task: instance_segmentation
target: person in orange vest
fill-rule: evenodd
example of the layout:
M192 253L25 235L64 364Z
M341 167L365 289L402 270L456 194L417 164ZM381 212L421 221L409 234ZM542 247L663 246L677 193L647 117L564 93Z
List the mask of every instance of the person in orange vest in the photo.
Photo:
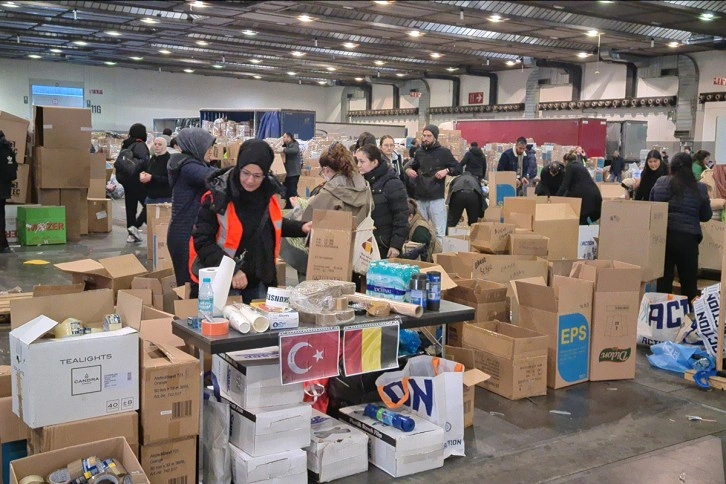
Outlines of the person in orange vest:
M236 166L222 169L212 174L208 180L209 189L202 197L202 206L197 216L190 242L189 270L193 280L197 285L199 268L218 266L225 254L236 261L236 269L231 283L232 294L241 295L245 304L254 299L265 299L267 288L286 281L277 281L275 263L279 250L281 237L304 237L310 231L311 223L283 219L275 186L268 177L274 157L273 149L263 140L251 139L241 145Z

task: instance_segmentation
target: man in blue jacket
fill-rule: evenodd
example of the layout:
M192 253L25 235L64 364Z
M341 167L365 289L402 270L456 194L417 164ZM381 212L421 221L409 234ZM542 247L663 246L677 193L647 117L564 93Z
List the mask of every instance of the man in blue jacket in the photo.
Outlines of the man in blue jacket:
M526 148L527 142L523 136L517 139L515 147L504 151L501 156L498 163L497 171L511 171L517 173L518 193L523 185L525 186L537 176L537 170L536 159L533 152L527 152Z

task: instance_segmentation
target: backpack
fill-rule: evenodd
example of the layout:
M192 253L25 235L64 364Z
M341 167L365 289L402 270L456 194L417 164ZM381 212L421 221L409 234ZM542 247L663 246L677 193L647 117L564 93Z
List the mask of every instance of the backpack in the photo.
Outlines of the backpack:
M0 159L0 181L7 182L11 182L17 179L18 164L16 160L16 154L13 148L9 148L6 150L2 150L3 152Z
M135 143L120 151L114 164L117 180L122 184L126 184L132 181L137 168L138 161L134 156L133 146L137 143Z

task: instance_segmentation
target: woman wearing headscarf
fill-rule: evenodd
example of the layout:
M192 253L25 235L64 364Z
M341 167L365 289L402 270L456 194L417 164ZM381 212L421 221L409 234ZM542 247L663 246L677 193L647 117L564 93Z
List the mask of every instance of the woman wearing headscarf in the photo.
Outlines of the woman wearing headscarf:
M189 269L189 248L194 222L201 206L201 197L206 190L206 178L216 170L209 165L209 156L208 152L215 142L215 138L206 131L200 128L184 128L176 138L178 147L182 152L172 155L168 165L169 183L172 190L172 214L167 237L167 244L174 268L176 279L179 286L192 281Z
M146 144L147 132L144 124L136 123L131 126L127 137L122 143L121 150L131 150L135 167L133 173L124 173L117 169L117 178L124 188L125 206L128 232L127 243L133 243L142 241L139 229L146 221L146 189L139 179L139 175L143 166L147 165L150 157L149 150ZM139 203L142 208L137 217Z
M697 282L699 250L698 246L703 238L700 222L708 222L713 215L706 185L696 181L692 168L692 160L689 154L682 152L673 156L670 167L672 173L658 179L650 193L649 201L668 202L668 218L665 255L664 275L657 281L657 292L672 294L674 273L677 267L682 293L691 301L698 295Z
M163 137L155 138L152 146L153 154L150 160L146 164L142 164L142 170L139 176L139 180L146 187L146 196L145 204L171 203L171 188L169 184L168 171L167 166L171 156L167 149L167 140Z
M661 154L658 150L652 150L647 154L646 161L646 165L641 174L640 178L636 183L634 200L648 201L652 189L656 182L659 178L668 174L668 166L662 161Z
M602 196L599 189L592 178L589 172L581 162L577 152L573 150L563 157L566 166L564 178L557 192L557 196L561 196L579 198L582 200L580 214L580 225L586 225L592 222L599 220L601 211L602 201Z
M6 228L5 207L7 199L11 198L11 194L12 182L17 179L17 170L16 151L12 144L5 136L4 132L0 129L0 253L10 252L9 244L7 239Z
M224 168L213 173L208 180L209 189L202 197L201 206L194 226L192 238L193 250L189 257L193 282L197 282L199 268L218 266L225 255L234 259L236 263L232 284L233 291L241 295L245 303L266 297L267 288L286 281L277 281L275 263L279 251L281 238L286 236L303 237L309 232L311 223L304 223L283 219L276 196L277 188L267 176L275 156L269 145L262 140L252 139L243 143L240 149L236 166Z

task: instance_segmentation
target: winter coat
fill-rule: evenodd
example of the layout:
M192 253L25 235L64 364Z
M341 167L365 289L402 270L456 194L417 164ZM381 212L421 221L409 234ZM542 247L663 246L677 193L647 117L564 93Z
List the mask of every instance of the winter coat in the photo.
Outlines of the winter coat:
M668 175L668 169L665 162L661 162L659 168L655 171L650 169L647 164L641 172L640 182L637 189L636 188L634 199L642 201L648 201L650 196L650 192L659 178Z
M540 176L540 180L535 189L535 194L538 196L554 196L558 193L559 189L562 184L565 177L565 170L561 169L557 175L552 175L546 166L542 171Z
M601 212L602 198L601 192L591 176L589 171L579 161L575 160L567 164L565 171L564 179L556 195L582 199L580 215L580 225L586 225L589 217L593 221L598 220Z
M621 157L616 157L612 159L610 167L610 171L613 176L619 176L622 172L624 168L625 164L625 160Z
M12 181L17 178L16 152L12 145L8 142L4 143L0 143L0 163L7 164L7 171L6 166L0 167L0 199L7 199L11 198ZM15 168L11 167L11 164L15 165ZM1 175L5 173L5 177ZM0 234L3 236L6 234Z
M471 147L464 156L461 162L461 168L465 171L470 172L475 176L481 179L486 177L486 158L482 150L478 147Z
M448 195L446 203L449 204L451 197L454 193L469 191L477 194L483 207L484 197L479 180L474 173L467 171L453 179L449 187Z
M285 161L284 164L286 172L286 177L299 176L301 175L301 160L300 149L298 141L291 141L291 142L283 145L283 153L285 157Z
M710 204L707 187L704 183L697 182L697 192L687 189L681 197L676 197L671 190L672 175L659 177L650 193L649 201L668 202L668 231L697 235L699 244L703 237L700 222L706 222L710 220L713 214Z
M144 186L139 180L139 174L143 171L144 167L149 165L150 153L145 141L131 138L127 138L122 143L122 149L131 149L135 163L136 163L134 172L130 179L122 183L126 191L144 191Z
M403 183L389 167L386 163L381 163L370 172L363 175L370 185L374 207L372 211L372 216L375 226L374 234L381 256L385 258L389 248L396 248L400 253L406 240L408 231L408 218L409 212L406 192Z
M316 195L309 199L308 205L304 211L301 220L305 222L311 221L314 209L323 210L344 210L352 213L355 228L367 217L371 202L371 196L368 185L362 175L354 173L351 178L338 174L324 184Z
M459 164L449 149L443 147L436 141L432 145L418 149L415 154L414 159L408 164L408 168L410 168L417 172L418 176L412 180L414 187L414 198L417 200L435 200L444 198L445 186L445 178L438 179L434 176L436 172L443 169L447 169L450 176L457 176L460 172L460 168Z
M171 198L171 188L169 185L168 164L172 155L167 152L159 156L153 155L150 160L142 163L140 172L145 171L151 175L151 181L145 184L146 193L148 197L154 199Z
M497 166L497 171L508 171L517 172L518 168L518 158L512 147L502 153ZM525 151L523 158L523 164L521 173L523 177L531 180L537 176L537 168L535 156L530 151Z

